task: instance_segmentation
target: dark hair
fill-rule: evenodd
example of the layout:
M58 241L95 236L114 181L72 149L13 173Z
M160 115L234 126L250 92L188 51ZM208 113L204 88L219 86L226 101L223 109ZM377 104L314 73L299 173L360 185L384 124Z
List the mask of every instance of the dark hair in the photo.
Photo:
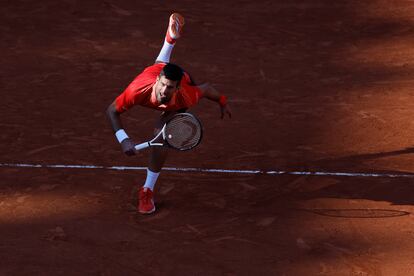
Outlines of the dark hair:
M178 83L180 82L182 78L184 73L182 68L175 64L171 63L167 63L163 68L160 73L160 76L165 76L165 78L170 80L173 81L178 81Z

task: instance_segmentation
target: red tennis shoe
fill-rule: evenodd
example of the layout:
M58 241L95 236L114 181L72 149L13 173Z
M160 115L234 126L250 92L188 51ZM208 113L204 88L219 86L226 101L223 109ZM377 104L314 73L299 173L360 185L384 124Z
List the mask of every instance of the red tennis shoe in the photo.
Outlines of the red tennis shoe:
M142 187L139 189L138 196L139 201L138 208L138 212L142 214L149 214L154 212L156 208L155 207L153 197L153 191L150 190L152 189Z
M177 38L178 39L181 35L182 29L185 23L184 17L178 13L172 13L169 19L169 24L166 36L167 43L174 44Z

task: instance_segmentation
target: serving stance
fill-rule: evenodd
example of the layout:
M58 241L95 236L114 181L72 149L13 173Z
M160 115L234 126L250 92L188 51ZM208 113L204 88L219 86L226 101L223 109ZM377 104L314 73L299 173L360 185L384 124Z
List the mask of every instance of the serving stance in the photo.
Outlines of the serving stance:
M211 84L205 83L198 85L194 83L189 74L177 65L170 63L171 54L177 40L181 35L184 24L184 17L177 13L173 13L169 19L169 23L164 42L161 51L156 59L155 64L144 69L115 100L107 109L107 113L117 140L121 145L123 152L129 156L135 155L137 152L135 148L136 144L127 134L122 125L121 118L121 114L136 105L147 107L161 111L160 117L156 123L154 133L157 135L165 123L175 114L184 112L190 107L198 103L200 99L205 98L217 103L220 107L221 113L221 118L227 116L231 117L231 113L227 103L227 98L219 93ZM144 214L154 213L155 209L153 195L155 184L168 155L168 146L157 146L150 148L150 156L145 184L138 190L138 212Z

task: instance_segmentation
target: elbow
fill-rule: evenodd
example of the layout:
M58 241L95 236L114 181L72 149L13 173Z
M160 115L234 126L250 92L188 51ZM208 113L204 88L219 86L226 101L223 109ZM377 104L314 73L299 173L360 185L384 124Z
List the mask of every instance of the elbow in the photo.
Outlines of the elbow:
M112 118L117 114L119 113L116 110L115 104L113 103L112 103L107 107L106 112L107 117Z
M112 113L112 109L111 105L109 105L106 110L106 113L107 117L111 117L111 115L113 112Z

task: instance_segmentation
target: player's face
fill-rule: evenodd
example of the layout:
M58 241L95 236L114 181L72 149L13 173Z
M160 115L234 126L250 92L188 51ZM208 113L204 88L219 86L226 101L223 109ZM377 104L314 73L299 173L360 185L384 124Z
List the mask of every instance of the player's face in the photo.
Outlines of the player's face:
M163 76L158 76L154 87L156 96L158 103L163 104L165 104L169 102L172 96L177 89L178 83L178 81L173 81L168 79Z

